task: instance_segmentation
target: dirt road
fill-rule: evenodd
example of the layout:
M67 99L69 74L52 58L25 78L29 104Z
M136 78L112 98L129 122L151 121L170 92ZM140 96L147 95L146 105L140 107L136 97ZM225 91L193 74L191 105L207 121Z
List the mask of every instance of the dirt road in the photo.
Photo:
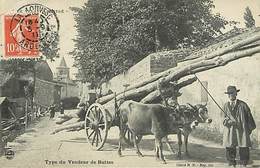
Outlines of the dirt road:
M123 157L118 157L117 153L118 135L118 128L110 128L108 139L102 151L93 151L86 142L84 130L77 132L61 132L55 135L50 135L50 132L54 129L55 125L54 120L49 120L48 116L40 120L34 127L28 129L26 133L19 137L12 143L9 144L13 146L15 153L14 159L8 160L4 156L0 158L0 168L45 168L68 167L72 168L77 167L83 168L96 167L175 167L226 167L225 157L225 153L223 149L220 145L210 142L196 139L191 137L189 141L189 149L191 156L190 158L185 156L180 160L177 159L177 155L171 153L164 144L164 153L166 157L167 164L163 164L159 161L156 161L154 157L154 141L152 136L145 136L140 145L141 151L144 155L143 159L137 156L134 149L126 147L123 151ZM260 150L251 150L251 157L254 163L249 167L260 167ZM177 152L176 135L171 135L170 139L174 148Z

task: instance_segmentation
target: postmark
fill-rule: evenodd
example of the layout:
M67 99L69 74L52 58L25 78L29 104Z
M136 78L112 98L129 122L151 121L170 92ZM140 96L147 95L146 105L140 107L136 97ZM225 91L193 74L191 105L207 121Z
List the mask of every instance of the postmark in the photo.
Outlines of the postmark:
M12 16L5 16L4 22L5 24L5 53L4 58L39 58L41 50L45 48L50 46L56 40L57 40L59 28L59 21L55 11L47 7L40 4L27 4L18 9L16 13Z

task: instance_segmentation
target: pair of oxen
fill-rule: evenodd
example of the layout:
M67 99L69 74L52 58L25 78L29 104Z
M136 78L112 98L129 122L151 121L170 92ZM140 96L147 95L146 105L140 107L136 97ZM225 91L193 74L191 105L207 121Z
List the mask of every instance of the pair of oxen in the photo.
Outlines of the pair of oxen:
M190 104L184 105L179 105L175 107L168 107L158 104L144 104L130 100L122 103L119 108L119 118L120 123L119 127L120 131L118 152L119 156L122 156L122 151L121 153L123 139L127 130L133 134L133 137L139 137L145 135L155 135L155 157L162 160L164 164L165 162L162 146L162 139L165 139L165 141L168 146L173 151L172 147L169 143L167 135L171 134L177 134L178 138L179 151L178 152L178 157L181 157L182 135L184 136L185 150L186 155L189 155L187 147L188 143L188 136L196 126L200 123L211 123L213 119L209 119L208 112L206 105L198 104L194 106ZM143 156L139 149L138 145L137 138L132 138L137 154L142 157Z

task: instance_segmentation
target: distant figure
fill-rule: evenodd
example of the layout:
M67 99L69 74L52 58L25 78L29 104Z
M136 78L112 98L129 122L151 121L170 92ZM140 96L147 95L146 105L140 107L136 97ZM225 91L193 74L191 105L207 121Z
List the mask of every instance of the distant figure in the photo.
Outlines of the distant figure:
M240 100L236 99L237 93L241 90L237 90L235 86L228 86L226 91L225 94L228 94L229 101L224 105L225 117L223 123L224 127L223 136L223 144L226 149L226 157L229 163L229 166L231 166L235 167L237 163L236 162L235 157L236 159L236 147L239 147L239 152L240 158L242 165L246 167L248 163L250 158L249 151L249 147L251 147L251 144L250 135L252 132L256 127L256 125L252 115L250 109L246 103Z
M52 104L49 108L50 115L50 119L53 118L54 118L55 114L55 104Z
M64 105L62 101L60 104L60 114L64 114Z
M41 111L41 107L39 106L36 111L36 118L40 117Z
M88 102L85 103L87 104L83 103L79 103L78 108L79 106L79 110L77 111L77 115L80 119L80 121L84 121L85 120L85 116L87 111Z

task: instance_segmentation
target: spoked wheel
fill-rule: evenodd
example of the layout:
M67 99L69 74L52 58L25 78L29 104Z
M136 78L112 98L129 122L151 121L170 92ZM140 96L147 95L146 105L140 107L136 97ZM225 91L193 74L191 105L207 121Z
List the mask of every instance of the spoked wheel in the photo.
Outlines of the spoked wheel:
M85 127L87 138L87 140L94 150L100 150L103 146L106 140L108 132L108 125L106 112L102 105L97 103L93 103L88 109L85 119Z
M134 138L132 133L130 129L128 127L124 133L124 140L128 145L133 146L134 146L134 143L133 138ZM137 144L141 141L142 137L141 135L137 135L139 136L135 136L136 142Z

